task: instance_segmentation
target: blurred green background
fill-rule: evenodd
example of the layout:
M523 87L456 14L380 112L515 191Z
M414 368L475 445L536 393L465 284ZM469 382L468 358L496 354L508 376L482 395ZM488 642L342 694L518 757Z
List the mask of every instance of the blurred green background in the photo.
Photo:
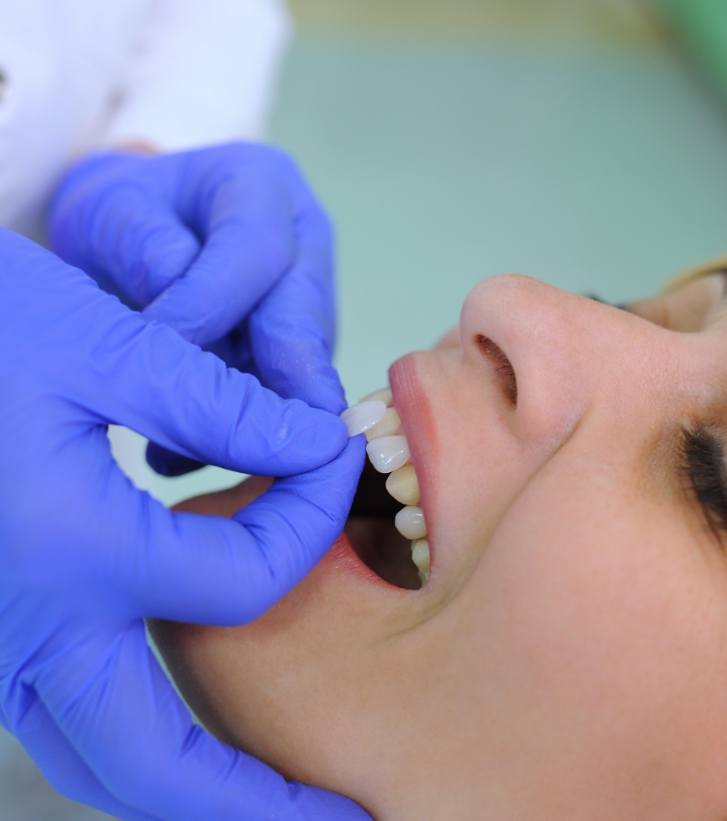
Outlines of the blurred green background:
M351 400L385 383L387 366L405 351L430 345L445 328L455 323L465 294L480 278L503 272L525 272L567 289L596 292L619 301L647 293L678 269L727 250L727 119L712 86L690 67L695 62L679 46L656 4L625 0L419 0L293 0L297 30L272 115L271 138L295 155L336 222L338 236L340 327L337 361ZM125 438L119 457L138 483L168 503L233 480L216 469L175 481L156 478L144 466L141 445ZM703 19L709 0L663 0L687 32ZM725 22L726 2L718 0Z
M271 138L296 156L336 222L338 236L340 327L337 360L351 399L383 384L390 361L408 350L429 345L456 319L467 290L481 278L503 272L525 272L570 290L595 292L618 301L646 293L683 267L727 250L727 117L726 113L727 0L316 0L292 0L298 27L272 114ZM53 795L9 737L0 735L0 817L14 820L88 821L101 817ZM207 469L185 479L161 480L144 467L142 441L115 430L116 452L136 482L167 502L236 480L220 470Z

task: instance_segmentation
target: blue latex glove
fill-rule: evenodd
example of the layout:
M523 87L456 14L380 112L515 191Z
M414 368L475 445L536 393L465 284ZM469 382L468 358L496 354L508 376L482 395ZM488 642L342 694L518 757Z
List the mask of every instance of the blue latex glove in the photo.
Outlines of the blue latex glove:
M299 397L313 406L339 413L345 406L344 394L331 360L335 327L332 234L329 222L292 160L278 149L250 143L237 143L177 154L153 155L115 152L92 154L70 170L57 188L49 213L49 236L52 247L62 258L92 274L105 289L117 293L146 316L170 325L190 341L214 351L230 365L255 374L263 384L285 397ZM153 468L166 475L177 475L200 465L150 445L147 458Z
M367 817L349 801L323 791L288 782L261 763L216 741L194 724L146 644L143 617L237 626L256 618L299 580L331 545L344 524L363 460L361 436L349 441L341 420L296 400L282 400L251 376L227 368L218 357L200 350L163 323L147 322L102 290L90 278L24 238L0 230L0 429L3 435L0 489L0 722L19 739L52 785L64 794L122 819L309 820L359 819ZM232 519L171 512L128 482L111 457L106 431L108 422L121 423L186 456L243 471L288 476Z

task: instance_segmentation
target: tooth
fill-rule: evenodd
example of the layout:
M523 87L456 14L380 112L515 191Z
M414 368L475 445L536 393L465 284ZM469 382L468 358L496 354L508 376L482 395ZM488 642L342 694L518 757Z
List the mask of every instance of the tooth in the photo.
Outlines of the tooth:
M386 480L386 489L393 498L405 505L418 505L420 498L420 494L418 480L413 465L408 464L391 473Z
M416 540L421 539L427 535L426 525L422 509L415 506L407 506L398 511L395 517L394 524L399 533L407 539Z
M388 388L384 388L373 392L363 397L360 402L376 400L383 401L387 406L391 404L393 399L391 390Z
M387 408L381 420L372 427L366 431L366 438L370 441L373 439L398 433L401 423L400 418L397 412L394 408Z
M402 435L380 437L368 443L366 449L370 460L375 469L381 473L390 473L401 467L408 461L410 454L406 438Z
M412 542L411 547L411 556L412 560L419 572L419 576L422 584L426 583L430 574L430 555L429 544L426 539L420 539Z
M349 436L355 436L372 428L380 422L386 413L386 406L384 402L380 400L371 400L361 402L343 411L341 417L348 429Z

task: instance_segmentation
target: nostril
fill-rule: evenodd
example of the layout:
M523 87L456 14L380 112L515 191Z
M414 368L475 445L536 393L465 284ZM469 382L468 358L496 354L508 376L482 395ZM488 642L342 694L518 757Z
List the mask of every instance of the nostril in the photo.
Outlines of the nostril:
M508 401L516 406L518 395L518 387L515 372L511 362L499 346L487 337L481 334L475 334L474 341L480 352L494 367Z

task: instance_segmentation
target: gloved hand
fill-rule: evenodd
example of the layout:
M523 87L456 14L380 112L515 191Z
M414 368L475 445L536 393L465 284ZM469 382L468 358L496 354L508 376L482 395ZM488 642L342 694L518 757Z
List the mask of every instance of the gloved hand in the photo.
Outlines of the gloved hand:
M362 437L350 440L340 419L296 400L283 401L248 375L233 371L162 323L147 322L97 287L90 278L24 238L0 230L0 386L0 428L3 434L0 498L0 722L19 739L52 785L65 795L123 819L254 821L270 818L342 821L367 817L349 801L323 791L288 782L262 764L218 742L196 726L157 663L145 640L144 617L223 625L247 623L268 608L311 568L343 528L363 459ZM171 512L128 482L111 457L106 431L108 422L121 423L189 457L243 471L288 476L232 519Z
M335 329L332 236L329 221L291 159L277 149L250 143L237 143L177 154L155 155L115 152L92 154L70 169L58 187L49 211L48 229L51 246L64 260L85 270L145 316L168 324L190 341L214 351L231 366L256 374L262 383L284 397L298 397L316 407L339 413L345 406L343 392L331 361ZM153 469L174 476L200 466L151 445L146 456Z

